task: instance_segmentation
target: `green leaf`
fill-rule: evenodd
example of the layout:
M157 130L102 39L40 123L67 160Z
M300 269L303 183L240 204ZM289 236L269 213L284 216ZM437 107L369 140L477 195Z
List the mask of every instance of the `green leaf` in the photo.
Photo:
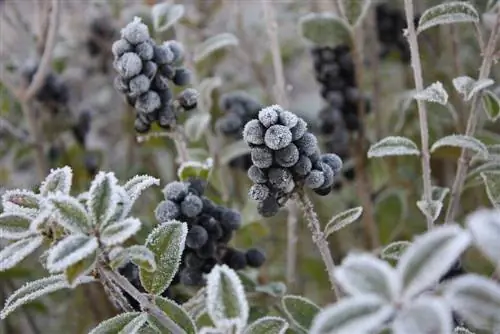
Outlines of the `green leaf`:
M267 316L257 320L251 324L245 329L244 334L284 334L289 327L287 321L283 318L271 316Z
M353 208L340 213L331 218L327 224L324 231L325 237L327 237L331 234L358 220L361 216L364 208L360 207Z
M438 5L428 9L424 12L420 18L418 25L417 33L419 33L430 28L438 25L465 22L479 22L479 15L475 8L470 3L457 1L455 2L450 2Z
M94 225L98 226L102 226L106 224L115 212L119 197L117 188L117 181L115 175L112 173L106 173L101 171L95 177L91 184L89 192L89 197L87 203L87 209Z
M103 244L109 246L121 244L138 232L141 227L141 223L139 219L135 218L128 218L121 221L109 223L100 233L100 239Z
M368 151L368 158L377 157L391 156L410 155L420 155L420 151L414 142L408 138L396 136L389 136L372 145Z
M173 301L159 296L154 296L154 303L173 321L188 334L197 334L196 327L194 320L190 318L186 311L179 305ZM162 324L152 317L149 317L149 321L153 322L154 326L160 329L161 333L169 333L168 329L163 327Z
M199 111L194 113L186 120L185 125L185 130L187 137L191 142L195 142L201 139L202 136L210 126L211 118L211 114L207 112L203 111Z
M490 201L495 208L500 208L500 171L494 170L495 171L481 172L480 174L486 189L487 196Z
M371 4L371 0L358 0L354 1L350 0L338 0L339 7L343 17L353 26L358 26L362 22L366 15Z
M143 286L149 293L157 295L161 294L170 284L173 278L178 270L181 258L185 245L185 241L187 233L187 224L176 220L172 220L157 227L148 235L145 246L149 248L155 256L157 267L157 271L151 272L140 268L140 279Z
M190 161L184 162L180 165L177 173L178 177L181 181L186 181L192 178L197 178L205 180L208 180L212 167L212 159L208 158L205 162Z
M314 318L321 310L319 306L318 306L308 299L300 296L291 295L287 295L283 297L281 302L286 313L288 317L296 326L305 331L307 331L311 326Z
M146 319L142 318L142 313L138 312L126 312L128 313L123 313L102 322L89 333L90 334L124 334L127 332L122 332L123 329L133 321L138 318L141 318L141 321L144 320L143 325L146 321Z
M158 186L160 184L160 180L152 177L148 175L136 175L128 181L123 187L128 196L130 200L130 204L127 207L128 211L130 210L133 204L138 198L144 190L154 185ZM126 216L128 213L126 211L122 217Z
M490 121L495 122L500 118L500 99L498 98L496 94L489 90L486 90L483 95L482 98L482 104L483 108L487 115Z
M341 44L349 43L351 38L349 28L343 20L334 14L328 13L309 13L301 18L299 22L301 34L304 38L316 45L323 46L335 47Z
M166 2L168 3L163 3L157 4L152 7L151 13L153 21L153 26L156 32L162 32L167 30L180 20L184 15L185 11L185 7L180 4L173 4Z
M42 244L43 240L43 236L35 236L19 240L3 248L0 252L0 271L4 271L13 267L23 260L34 251Z
M95 252L89 256L66 268L64 272L68 282L72 288L76 286L75 284L78 284L78 279L79 279L88 274L93 270L97 262L97 252Z
M433 223L439 216L442 209L443 205L442 201L438 201L430 200L432 201L428 202L425 200L418 200L416 204L419 209L426 217L428 216L432 219Z
M69 166L65 166L65 167L52 170L50 173L42 183L40 187L40 193L42 196L46 196L51 193L55 193L59 192L63 194L69 194L71 188L73 175L72 170Z
M32 220L29 216L21 213L7 213L9 212L0 214L0 239L5 239L16 240L24 238L34 234L30 229L30 225Z
M59 242L53 247L49 249L47 259L47 268L52 273L61 272L70 266L92 255L97 250L98 246L97 238L83 235L69 235Z
M92 227L91 221L85 208L76 198L65 195L58 195L49 198L49 201L57 214L57 223L66 229L73 233L88 233Z
M383 248L380 254L381 259L388 260L396 260L396 262L411 244L411 242L405 241L396 241L391 243Z
M274 297L281 297L285 294L287 289L285 284L282 282L271 282L269 283L264 285L260 285L255 288L255 291L267 294L268 295Z
M213 104L212 95L213 91L222 85L222 79L219 77L211 77L207 78L204 78L199 85L198 90L200 94L200 99L198 103L198 109L204 112L210 112Z
M463 149L469 149L481 155L482 157L487 158L488 156L488 150L485 144L476 138L470 136L462 135L449 135L438 140L433 144L431 148L431 152L433 152L439 148L446 146L459 147Z
M116 252L111 252L110 255L111 265L114 270L120 267L120 266L128 261L131 261L138 266L143 269L150 272L154 272L157 268L155 260L155 255L146 246L138 245L134 245L127 248L121 249Z
M239 44L237 37L230 33L221 33L211 37L202 42L201 44L196 47L194 52L193 59L195 63L198 63L206 58L216 51L230 46L235 46Z
M236 158L245 155L250 154L251 150L247 143L243 140L239 140L228 145L223 148L222 149L220 155L220 160L221 164L226 165L231 161Z

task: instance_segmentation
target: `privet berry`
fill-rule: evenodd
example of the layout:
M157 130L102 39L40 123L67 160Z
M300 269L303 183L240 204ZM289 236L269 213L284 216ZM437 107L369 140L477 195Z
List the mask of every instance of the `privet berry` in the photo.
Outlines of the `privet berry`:
M260 250L255 248L250 248L252 249L248 249L245 255L246 257L247 264L252 267L260 267L265 262L266 258L265 253Z

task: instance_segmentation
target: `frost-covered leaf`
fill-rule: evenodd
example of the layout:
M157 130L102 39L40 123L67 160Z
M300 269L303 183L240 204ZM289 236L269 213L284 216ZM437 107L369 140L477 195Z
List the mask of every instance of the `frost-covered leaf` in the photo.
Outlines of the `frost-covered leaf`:
M153 24L154 30L158 32L162 32L167 30L176 23L184 16L185 10L184 6L180 4L174 4L167 2L165 3L160 3L153 6L151 10L151 15L153 20Z
M215 328L211 327L204 327L197 333L200 334L225 334L226 332L222 329Z
M390 301L394 300L399 296L401 289L400 283L395 271L388 263L369 254L352 254L347 256L334 273L336 280L346 293L354 296L375 295L383 299Z
M197 334L196 326L193 320L183 308L179 305L173 301L159 296L154 296L154 303L174 322L188 334ZM158 321L153 317L149 317L149 321L153 323L155 327L159 329L161 333L169 333L170 331L166 328Z
M402 309L395 318L392 328L394 334L407 334L450 333L453 331L451 310L446 304L444 299L431 296L425 296L417 299Z
M406 298L410 298L418 294L438 282L441 277L450 269L462 252L467 248L470 243L470 236L467 232L456 225L450 224L445 226L439 227L416 238L412 244L401 257L396 268L403 286L403 294Z
M286 320L282 318L273 316L265 316L255 321L247 327L243 333L246 334L284 334L288 328L288 324Z
M9 296L5 302L4 307L0 313L0 318L4 319L12 312L20 306L31 302L40 297L59 290L70 287L66 281L64 275L55 275L36 280L25 284ZM87 276L81 278L77 281L77 285L93 282L94 278Z
M155 260L155 256L152 251L145 246L139 245L134 245L127 248L122 248L114 252L110 252L109 257L110 255L111 266L115 269L119 267L128 261L131 261L138 266L143 269L150 272L154 272L157 268Z
M117 203L119 199L117 187L117 181L115 175L112 173L106 173L101 171L95 177L91 184L89 192L89 198L87 202L87 208L94 225L99 225L97 226L105 225L111 217L115 211Z
M482 157L487 158L488 156L488 150L485 144L476 138L470 136L462 135L449 135L438 140L433 144L431 148L431 152L435 151L439 148L447 146L458 147L465 149L469 149L481 155Z
M179 167L177 172L179 180L184 181L188 180L191 178L196 178L206 180L208 180L211 170L213 166L213 162L211 158L208 158L205 162L191 161L183 162Z
M84 206L75 198L67 195L58 194L49 198L49 201L57 214L56 222L72 233L88 233L92 226L89 216Z
M130 323L134 324L134 320L140 319L139 323L143 321L140 327L146 322L147 318L147 314L142 315L140 312L126 312L128 313L123 313L102 322L88 334L122 334L131 333L123 331Z
M477 81L470 77L466 76L461 76L453 79L453 84L455 88L459 93L463 95L465 101L469 101L476 94L490 86L494 84L493 80L488 78L486 79L477 80Z
M198 109L204 112L210 112L212 107L213 103L212 95L213 91L222 85L222 79L219 77L210 77L208 78L204 78L199 85L198 89L200 96L198 103Z
M432 200L442 202L445 198L446 196L449 192L449 188L445 187L432 186L431 195Z
M176 220L172 220L156 227L149 235L146 241L145 246L149 248L155 256L157 268L157 270L153 272L140 268L140 279L143 286L149 293L159 295L169 286L179 267L182 253L184 249L187 232L187 224Z
M500 287L498 283L476 274L468 274L456 278L448 283L445 287L444 295L448 302L453 308L466 322L475 328L492 330L496 326L500 325L500 314L498 311L500 308Z
M336 215L330 219L325 228L324 232L326 237L335 232L354 222L359 219L364 209L360 206L360 207L353 208Z
M305 331L307 331L311 326L314 318L321 310L319 306L318 306L308 299L300 296L291 295L287 295L282 298L282 305L284 310L288 317L296 326Z
M118 198L116 206L114 212L108 222L114 222L119 221L125 219L130 212L132 207L134 203L130 198L126 191L123 187L116 187L117 194L117 198ZM100 228L103 228L107 225L101 225Z
M34 234L44 230L45 230L49 223L50 224L53 220L53 215L51 211L49 210L45 210L39 214L32 220L30 225L30 229Z
M331 13L309 13L300 18L299 24L300 28L300 32L303 37L314 44L320 46L324 46L335 47L341 44L349 43L350 39L350 29L344 20Z
M469 215L466 220L466 225L469 231L471 232L474 243L494 264L500 263L500 211L496 210L480 209Z
M0 214L0 239L5 239L16 240L24 238L29 236L33 234L33 231L30 230L30 227L32 219L28 216L22 213L11 213L8 212Z
M386 321L390 319L394 312L393 308L384 300L372 295L362 296L342 299L335 304L325 308L318 314L314 320L311 328L308 333L311 334L324 334L329 333L342 334L367 333L375 328L381 327Z
M490 121L495 122L500 118L500 100L496 94L489 90L486 90L483 95L482 98L482 106Z
M460 327L455 327L454 332L453 330L453 334L475 334L475 333L464 327L458 326Z
M487 195L490 201L495 208L500 208L500 171L496 170L492 170L490 171L486 171L480 173L482 179L485 186Z
M433 223L439 216L441 212L443 206L442 201L437 201L433 200L429 202L425 200L420 200L416 202L416 204L419 209L426 217L428 216L432 219Z
M210 113L205 111L199 111L192 114L186 121L184 125L185 129L185 133L191 142L196 142L200 140L205 132L209 128L210 124L212 118Z
M34 217L40 209L40 197L34 193L30 191L19 189L13 190L7 190L2 196L2 205L4 212L18 212L27 214Z
M368 154L369 158L375 157L379 157L399 155L420 155L420 151L414 142L408 138L396 136L389 136L372 145L369 149Z
M239 41L237 37L230 33L220 33L220 34L210 37L197 46L194 51L193 60L197 63L205 59L213 53L218 50L231 46L235 46L239 44Z
M455 2L450 2L438 5L430 8L425 11L420 18L417 32L419 33L431 27L444 24L467 22L479 22L479 15L475 8L470 3L466 2L457 1Z
M249 313L249 308L243 286L236 273L226 265L216 265L207 276L207 310L213 323L218 327L224 327L234 325L241 328L247 324Z
M124 242L129 238L139 231L141 227L141 223L139 219L135 218L127 218L127 219L120 221L107 224L100 234L100 239L104 245L110 246L120 244Z
M35 236L22 239L17 241L3 248L0 252L0 272L12 268L28 256L42 244L43 240L43 236Z
M51 170L49 174L42 183L40 187L40 193L42 196L46 196L51 193L55 193L59 192L63 194L69 194L71 187L73 174L72 169L68 166Z
M360 0L356 1L348 0L338 0L339 7L343 17L352 25L350 26L356 26L360 24L363 20L367 13L371 3L371 0Z
M385 260L399 260L403 253L411 246L411 242L405 241L397 241L391 243L383 248L380 254L380 257Z
M69 235L59 242L53 247L49 249L47 259L47 267L50 272L54 273L63 271L70 266L91 255L98 249L98 242L96 238L83 235Z
M144 190L154 185L158 186L160 184L160 180L152 177L148 175L136 175L127 182L125 183L123 187L127 194L130 200L130 207L127 208L128 210L122 217L126 216L131 208L132 204L137 200Z
M287 289L286 285L282 282L270 282L270 283L263 285L259 285L255 287L255 291L263 293L273 297L281 297L285 294Z
M418 92L414 95L414 99L429 102L438 103L444 105L446 105L448 101L448 95L441 82L438 81L425 88L423 91Z
M222 148L220 155L220 163L224 165L226 165L231 161L236 158L245 155L250 154L251 150L251 149L248 145L244 140L238 140Z
M73 289L77 283L79 279L87 275L94 269L97 262L97 253L95 250L91 255L66 268L64 271L67 281Z

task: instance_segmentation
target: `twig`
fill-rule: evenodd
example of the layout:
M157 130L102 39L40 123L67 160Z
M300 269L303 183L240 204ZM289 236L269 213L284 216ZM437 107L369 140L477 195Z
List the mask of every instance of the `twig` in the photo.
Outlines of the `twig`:
M51 5L48 1L39 0L37 1L38 7L38 11L39 27L37 43L37 50L39 54L43 54L44 50L46 46L46 40L48 36L48 30L50 21L50 17Z
M8 120L2 117L0 117L0 133L4 130L15 138L22 142L29 142L29 135L25 132L11 124Z
M450 195L449 202L445 218L445 223L452 222L455 218L458 207L460 197L465 180L471 157L470 153L466 149L462 149L458 164L457 172L455 178ZM490 73L495 51L496 43L500 27L500 12L497 12L497 17L484 53L484 57L482 63L479 73L479 80L488 78ZM480 109L481 101L481 94L476 94L472 100L470 111L465 134L467 136L474 136L477 124L477 117Z
M429 145L429 137L426 106L423 100L417 100L421 137L421 160L422 166L423 188L424 193L423 198L426 203L431 203L432 197L430 160ZM410 49L412 67L416 90L421 91L424 89L423 84L422 71L418 44L416 32L413 20L414 20L414 15L413 0L405 0L405 7L406 19L408 28L407 33L407 37ZM427 224L427 228L430 229L435 225L429 212L426 215Z

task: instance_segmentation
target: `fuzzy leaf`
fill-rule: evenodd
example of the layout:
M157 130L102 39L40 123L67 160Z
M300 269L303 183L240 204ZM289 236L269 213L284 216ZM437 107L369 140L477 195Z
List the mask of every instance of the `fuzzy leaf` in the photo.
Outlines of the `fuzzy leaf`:
M92 255L94 251L96 251L98 247L98 242L96 238L83 235L69 235L59 242L53 247L49 249L47 260L47 269L52 273L64 271L67 268L83 259Z
M452 323L451 309L446 305L445 300L437 297L427 296L417 299L407 306L403 308L396 317L392 326L393 334L405 334L409 333L416 334L439 333L451 333L453 328Z
M449 188L444 187L432 186L432 195L431 193L432 200L442 202L445 198L446 196L449 192Z
M160 184L160 180L152 177L148 175L136 175L127 182L123 187L127 194L130 200L131 204L129 210L132 205L138 198L144 190L154 185L158 186ZM127 212L125 215L129 214Z
M49 211L51 210L46 210L37 215L31 222L30 226L30 230L34 233L32 234L37 234L44 230L47 226L47 225L53 221L52 215L53 217L53 214Z
M119 267L127 261L131 261L138 266L143 269L150 272L154 272L157 268L155 260L155 255L146 246L138 245L134 245L127 248L121 249L117 252L112 253L113 257L110 253L111 266L115 269Z
M331 13L309 13L302 17L301 17L299 22L301 35L310 42L319 46L324 46L335 47L341 44L349 43L350 39L350 30L346 23L339 17Z
M139 219L135 218L127 218L127 219L117 222L110 223L101 231L100 236L101 240L105 245L110 246L120 244L124 242L129 238L139 231L141 227L141 223Z
M446 285L444 295L448 302L453 308L465 321L468 324L475 328L486 329L492 330L496 326L500 325L500 314L498 311L500 308L500 288L498 283L476 274L468 274L455 278Z
M411 243L407 241L397 241L391 243L383 248L380 254L380 257L385 260L399 260L401 256L411 245Z
M0 313L0 318L4 319L12 312L20 306L31 302L40 297L55 291L70 287L64 275L55 275L27 283L10 295L5 302L3 310ZM85 276L76 281L77 285L93 282L94 278L87 276Z
M497 210L480 209L469 215L466 220L466 225L469 231L471 232L474 243L494 264L500 263L500 244L498 241L500 237L500 220L499 211Z
M465 149L469 149L481 155L482 157L487 158L488 156L488 150L485 144L476 138L470 136L462 135L449 135L438 140L433 144L431 148L431 152L433 152L439 148L447 146L458 147Z
M57 214L57 223L66 229L73 233L85 233L89 232L92 226L87 212L85 208L76 198L67 195L59 194L56 196L49 197L49 201Z
M321 308L308 299L300 296L291 295L287 295L283 297L281 302L286 313L288 317L296 326L305 331L307 331L311 327L314 317L320 312Z
M493 122L496 122L500 117L500 100L496 94L489 90L486 90L483 95L482 98L482 104L483 108L487 115L489 120Z
M418 294L428 288L437 283L442 276L448 271L462 253L470 244L470 235L465 231L456 225L449 224L449 225L437 228L418 237L401 257L396 268L403 285L403 294L405 298L410 298Z
M343 17L353 26L358 26L362 22L366 15L371 4L371 0L361 0L357 1L345 0L338 0L339 7Z
M24 214L20 213L7 213L9 212L0 214L0 239L5 239L16 240L24 238L29 236L33 234L33 231L30 230L30 227L32 219L28 216Z
M464 327L455 327L454 332L453 330L453 334L474 334L476 333L472 332L466 328Z
M282 318L273 316L266 316L257 320L248 326L243 333L246 334L284 334L288 328L288 324L286 320Z
M117 193L117 198L118 198L116 206L114 212L108 222L114 222L119 221L125 219L130 212L134 203L130 198L126 191L123 187L116 187ZM101 225L100 228L104 228L105 226Z
M188 180L191 178L197 178L205 180L208 180L211 170L213 166L213 162L211 158L208 158L205 162L191 161L183 162L179 167L177 172L179 180L184 181Z
M73 288L78 284L78 280L88 274L94 269L97 262L97 252L95 252L89 256L66 268L64 272L68 283L69 283L71 288Z
M448 95L441 82L438 81L425 88L423 91L417 92L414 96L415 99L418 100L430 102L437 103L444 105L446 105L448 100Z
M474 95L495 83L492 79L482 79L477 81L470 77L466 76L461 76L456 78L452 81L455 88L461 95L463 95L465 101L469 101Z
M198 109L204 112L210 112L213 104L212 95L213 91L222 85L222 79L219 77L210 77L208 78L204 78L199 85L199 90L200 97L198 105Z
M68 166L64 166L66 167L51 170L49 174L46 178L42 183L40 187L40 194L45 197L51 193L55 193L59 192L67 195L70 191L72 183L72 175L73 177L72 169Z
M249 314L249 308L243 286L236 273L226 265L216 265L207 276L207 310L213 323L219 328L234 325L240 328L246 325Z
M128 313L123 313L102 322L88 334L118 334L135 333L133 332L125 332L124 330L130 323L135 324L134 320L140 319L139 323L143 321L140 327L147 321L147 317L142 315L140 312L126 312Z
M193 320L182 307L173 301L159 296L154 296L154 303L174 322L188 334L197 334L196 326ZM163 325L153 317L149 317L149 321L153 323L155 327L159 329L161 333L169 333L168 329L163 327Z
M0 272L12 268L24 259L34 251L42 244L43 240L43 236L35 236L19 240L3 248L0 252Z
M143 286L149 293L157 295L161 294L170 284L173 278L178 270L182 253L184 249L187 232L187 224L173 220L156 227L149 235L146 241L145 246L150 249L155 256L157 268L155 272L150 272L142 268L140 270L140 279Z
M360 207L353 208L336 215L330 219L325 228L324 232L326 237L335 232L354 222L359 219L364 209L360 206Z
M117 187L117 180L113 173L106 173L101 171L95 177L91 184L89 192L89 198L87 202L87 208L94 225L101 226L107 223L115 211L119 199Z
M220 33L220 34L210 37L197 46L195 49L193 57L194 62L197 63L205 59L213 53L218 50L231 46L235 46L239 44L239 41L237 37L230 33Z
M387 306L386 301L372 295L362 296L342 299L335 304L325 308L318 314L314 320L311 328L308 333L313 334L333 333L338 334L367 333L375 328L379 328L391 317L394 312L391 306Z
M372 145L369 149L368 154L369 158L375 157L379 157L399 155L420 155L420 151L417 147L415 143L409 139L404 137L394 136L389 136Z
M184 16L185 10L184 6L179 4L172 4L167 2L154 5L151 10L151 13L153 21L153 26L155 31L160 32L166 31L176 23Z
M205 132L208 128L210 124L212 118L210 113L205 111L199 111L194 113L186 120L185 125L185 131L187 136L191 142L196 142L200 140Z
M465 22L479 22L479 15L475 8L471 4L466 2L457 1L455 2L451 2L438 5L428 9L423 13L419 20L417 34L427 29L438 25Z
M427 217L427 216L431 217L432 221L434 222L439 216L443 206L442 201L434 201L434 200L429 203L425 200L421 200L416 202L417 206L422 213Z
M224 165L230 164L229 163L229 162L238 157L245 155L250 154L251 150L247 143L243 140L239 140L237 141L232 143L222 148L220 156L220 163Z
M487 195L490 201L495 208L500 208L500 171L496 170L486 171L480 173L482 179L485 186Z
M7 190L2 196L2 205L4 212L18 212L27 214L33 217L39 212L40 208L40 197L34 193L30 191L19 189L13 190Z

